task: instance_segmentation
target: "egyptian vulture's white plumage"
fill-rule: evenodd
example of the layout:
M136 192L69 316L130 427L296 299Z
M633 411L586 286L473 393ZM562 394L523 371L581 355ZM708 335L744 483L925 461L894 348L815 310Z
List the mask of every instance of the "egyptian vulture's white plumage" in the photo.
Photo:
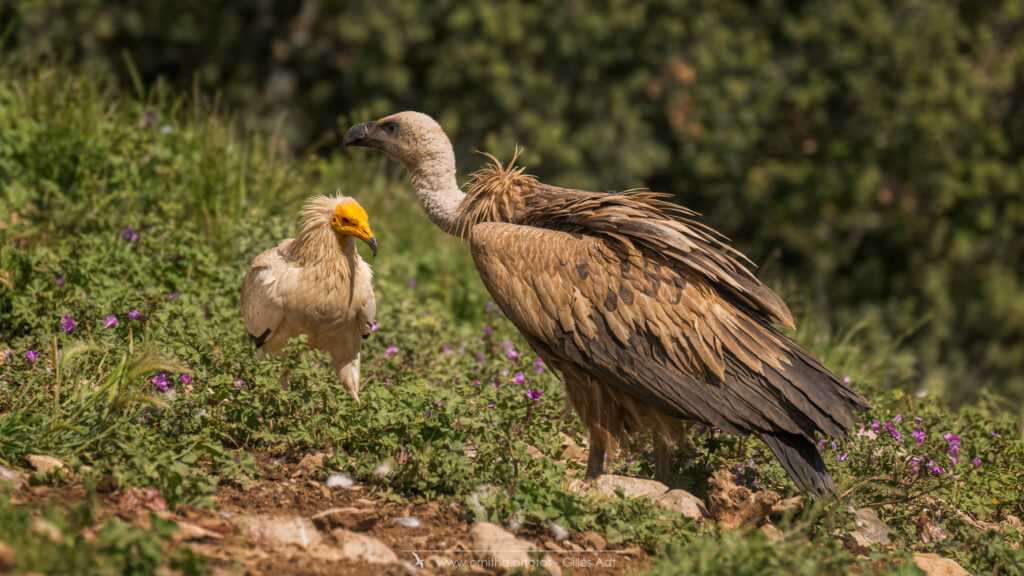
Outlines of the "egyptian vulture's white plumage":
M309 347L327 351L344 387L358 400L361 342L369 335L376 316L376 304L371 282L371 267L360 258L352 237L365 241L376 255L377 243L369 226L366 212L354 199L338 195L333 197L318 195L309 199L304 208L302 230L296 238L283 240L277 247L266 250L255 258L243 281L241 296L241 310L247 333L255 341L260 359L265 354L277 355L290 339L306 333Z

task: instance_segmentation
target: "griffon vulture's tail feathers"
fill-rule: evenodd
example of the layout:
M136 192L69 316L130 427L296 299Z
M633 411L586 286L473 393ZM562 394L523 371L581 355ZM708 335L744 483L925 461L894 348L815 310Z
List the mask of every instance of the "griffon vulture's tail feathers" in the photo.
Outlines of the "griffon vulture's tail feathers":
M815 496L835 492L835 485L815 444L805 436L781 432L761 433L762 439L779 459L780 463L798 487Z

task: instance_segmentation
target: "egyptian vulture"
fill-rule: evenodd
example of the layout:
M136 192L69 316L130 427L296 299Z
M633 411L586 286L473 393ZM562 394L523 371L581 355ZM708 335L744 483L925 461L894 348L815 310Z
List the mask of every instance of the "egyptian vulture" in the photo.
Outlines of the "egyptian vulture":
M360 381L360 353L362 340L369 336L376 317L376 304L371 282L371 267L361 259L351 237L365 241L376 256L378 246L365 211L354 199L338 195L334 197L319 195L308 199L303 212L303 228L296 238L283 240L277 247L266 250L255 258L243 281L240 306L247 334L254 340L260 359L264 354L277 355L290 339L306 333L309 347L327 351L331 356L333 367L346 390L358 401Z
M822 363L775 327L794 328L792 316L785 303L742 264L743 255L727 247L717 233L692 219L697 215L648 192L605 194L547 186L514 165L493 164L474 174L464 195L457 183L454 151L442 128L427 114L405 112L353 126L345 133L345 145L375 148L405 166L422 207L438 227L467 241L482 280L498 305L545 362L562 373L569 402L590 431L587 479L602 475L606 450L632 433L650 434L654 441L657 477L670 478L671 445L684 437L684 423L702 423L735 435L756 434L769 446L796 484L814 495L834 491L834 484L814 443L816 433L841 438L856 421L855 411L869 407L868 402L838 379Z

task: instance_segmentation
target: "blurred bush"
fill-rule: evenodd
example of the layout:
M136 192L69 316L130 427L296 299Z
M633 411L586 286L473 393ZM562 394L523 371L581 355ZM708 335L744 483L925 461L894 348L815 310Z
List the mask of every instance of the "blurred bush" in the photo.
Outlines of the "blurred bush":
M481 162L471 151L484 148L508 159L516 142L528 147L523 159L531 171L557 184L608 190L644 186L673 192L765 266L761 274L782 287L802 315L821 317L828 326L853 326L868 318L912 347L931 386L944 385L961 400L991 382L1002 393L1024 400L1024 80L1024 6L1017 0L980 1L878 0L823 1L659 0L651 2L380 0L290 2L35 0L0 7L4 50L13 61L67 60L91 71L111 71L132 87L164 78L175 88L214 91L253 128L280 133L296 150L333 149L345 124L412 107L436 116L453 136L464 172Z

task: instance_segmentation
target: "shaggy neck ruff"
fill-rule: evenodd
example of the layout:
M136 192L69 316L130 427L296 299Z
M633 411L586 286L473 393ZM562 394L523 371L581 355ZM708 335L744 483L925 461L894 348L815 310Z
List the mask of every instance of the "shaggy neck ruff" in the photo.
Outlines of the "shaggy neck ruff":
M324 201L311 202L306 208L304 216L304 227L287 249L289 259L293 260L303 267L314 267L338 276L339 280L343 281L349 278L358 258L356 246L350 236L338 234L329 223L338 200L324 197Z

